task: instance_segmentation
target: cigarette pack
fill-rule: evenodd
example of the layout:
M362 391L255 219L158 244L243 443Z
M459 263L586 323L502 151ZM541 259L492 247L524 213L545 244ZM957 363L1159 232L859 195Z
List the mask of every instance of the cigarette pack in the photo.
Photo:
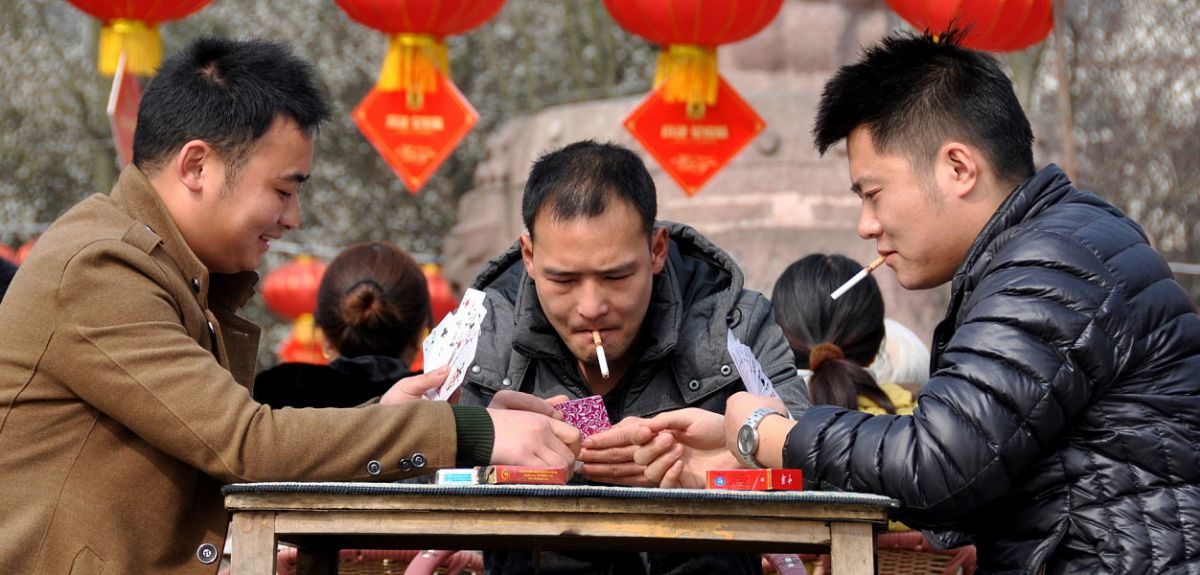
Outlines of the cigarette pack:
M466 485L479 483L479 472L478 468L457 468L455 469L442 469L437 471L435 483L439 485Z
M706 485L707 489L740 490L769 491L795 491L802 490L802 471L798 469L736 469L732 470L708 470Z
M562 468L550 468L502 465L486 466L480 476L483 483L492 484L543 484L562 485L566 483L566 471Z

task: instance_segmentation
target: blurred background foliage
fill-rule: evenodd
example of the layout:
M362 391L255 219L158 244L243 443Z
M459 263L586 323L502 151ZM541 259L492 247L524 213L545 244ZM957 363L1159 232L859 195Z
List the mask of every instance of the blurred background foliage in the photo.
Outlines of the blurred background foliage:
M387 45L384 35L353 23L331 0L218 0L192 17L161 26L167 54L202 35L283 39L316 65L334 103L335 117L319 136L313 178L304 191L304 226L288 238L296 248L330 256L337 248L358 241L386 239L427 258L437 254L455 216L457 197L473 187L474 167L484 158L486 138L507 120L557 104L642 93L650 86L657 49L617 27L599 0L509 0L495 19L468 34L449 38L452 74L459 88L480 114L480 122L420 193L412 196L351 122L349 113L372 87ZM1153 242L1176 267L1182 282L1200 300L1200 143L1200 60L1195 31L1200 29L1200 4L1190 0L1065 0L1055 18L1060 29L1045 42L1024 52L1003 56L1031 117L1043 126L1060 126L1039 132L1040 148L1061 162L1066 137L1074 151L1076 182L1112 201L1142 224ZM0 84L5 88L0 110L0 242L15 246L89 193L107 192L118 175L105 107L112 80L97 75L94 56L99 24L62 0L0 0ZM287 326L267 316L257 299L249 315L272 328L263 348L280 339ZM274 253L264 267L269 270L289 256ZM1064 83L1070 88L1066 98L1058 93Z

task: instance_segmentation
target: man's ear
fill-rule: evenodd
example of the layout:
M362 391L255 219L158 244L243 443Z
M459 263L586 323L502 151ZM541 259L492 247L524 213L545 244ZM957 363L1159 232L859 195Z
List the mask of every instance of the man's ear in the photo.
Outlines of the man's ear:
M982 167L978 150L964 143L955 141L948 141L939 150L935 167L935 173L941 188L947 192L950 196L962 199L974 190L981 176L980 171Z
M526 232L523 232L520 237L520 241L522 258L528 276L534 279L533 254L533 242L530 233Z
M651 233L650 242L650 247L652 259L652 271L656 274L663 270L668 253L669 245L669 237L666 229L662 227L654 227Z
M206 142L199 140L193 140L186 143L176 155L172 166L179 181L194 194L202 193L207 180L215 178L216 174L211 174L211 161L217 158L215 152Z

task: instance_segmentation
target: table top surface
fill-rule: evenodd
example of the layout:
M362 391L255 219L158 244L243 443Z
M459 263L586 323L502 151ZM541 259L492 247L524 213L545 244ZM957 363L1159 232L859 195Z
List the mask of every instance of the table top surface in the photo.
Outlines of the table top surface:
M372 495L374 500L386 500L390 497L412 499L406 496L438 497L572 499L643 501L661 503L674 501L691 503L802 504L865 507L888 509L897 507L897 501L881 495L841 492L803 491L749 491L647 488L614 486L570 485L438 485L428 484L344 482L269 482L227 485L222 491L231 510L242 508L264 509L263 505L287 495L309 495L342 496L343 500Z

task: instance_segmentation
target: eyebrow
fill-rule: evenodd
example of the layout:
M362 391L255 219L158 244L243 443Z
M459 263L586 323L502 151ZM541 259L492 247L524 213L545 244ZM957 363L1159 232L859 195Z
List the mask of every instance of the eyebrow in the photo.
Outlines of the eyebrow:
M850 191L856 195L861 196L863 192L863 188L867 185L873 184L874 180L868 176L865 176L855 181L854 181L850 187Z
M637 261L631 261L613 267L597 270L594 273L598 275L617 275L633 271L637 266ZM568 276L579 275L580 272L547 267L543 271L546 275L561 276Z
M303 184L310 178L310 174L302 174L297 172L280 177L279 179L282 180L299 184Z

